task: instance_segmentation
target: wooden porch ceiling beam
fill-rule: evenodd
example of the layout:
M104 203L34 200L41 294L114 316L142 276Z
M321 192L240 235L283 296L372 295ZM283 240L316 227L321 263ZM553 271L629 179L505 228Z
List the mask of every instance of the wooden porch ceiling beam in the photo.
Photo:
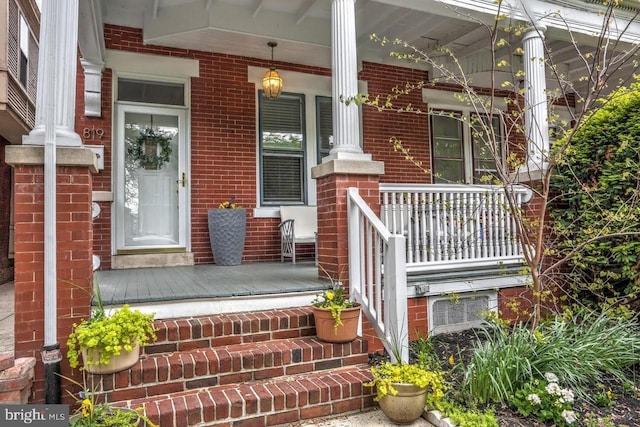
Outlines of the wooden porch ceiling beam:
M305 18L308 14L311 8L316 4L318 0L307 0L298 10L296 14L296 25L300 25L300 24Z
M152 19L156 19L158 14L159 4L159 0L153 0L152 11Z
M460 59L471 54L483 49L490 49L490 43L491 41L485 27L481 26L472 32L479 35L483 33L484 37L472 37L477 40L477 41L458 50L452 49L457 59Z
M265 2L265 0L258 0L255 6L253 11L252 16L254 18L261 12L264 6Z
M424 17L416 20L413 25L408 25L405 29L394 36L413 45L418 48L422 48L420 41L425 40L422 38L425 32L425 28L431 28L436 26L442 19L434 15L427 15Z
M357 46L361 46L361 45L369 42L369 36L373 31L370 29L375 29L375 33L381 36L393 37L393 35L387 33L387 31L395 26L401 20L413 13L413 11L404 9L397 9L390 15L380 14L375 21L369 22L368 29L365 29L364 33L357 39Z
M456 44L460 38L469 34L470 32L465 22L461 24L461 28L456 31L451 32L444 38L436 40L437 45L440 47L448 47L453 44ZM445 24L450 25L449 21L443 18L441 26ZM427 53L432 54L437 49L434 49ZM470 31L472 32L477 31L479 27L477 28Z

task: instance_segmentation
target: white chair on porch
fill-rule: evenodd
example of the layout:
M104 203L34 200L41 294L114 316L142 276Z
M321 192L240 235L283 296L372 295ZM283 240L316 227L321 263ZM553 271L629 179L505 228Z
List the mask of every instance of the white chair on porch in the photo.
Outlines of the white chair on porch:
M286 258L291 258L294 265L296 261L296 244L315 243L315 258L317 264L317 207L313 206L281 206L280 210L281 218L281 222L279 226L281 237L281 263Z

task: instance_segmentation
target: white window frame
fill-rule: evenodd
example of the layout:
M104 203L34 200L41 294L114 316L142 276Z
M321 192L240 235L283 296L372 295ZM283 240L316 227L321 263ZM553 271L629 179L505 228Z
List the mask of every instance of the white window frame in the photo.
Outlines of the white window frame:
M463 149L464 171L464 179L466 184L473 184L473 162L474 162L471 130L470 121L471 115L477 113L484 114L484 112L476 110L463 101L456 97L456 92L446 91L431 89L423 89L423 100L428 106L429 110L459 113L464 116L464 122L462 128ZM507 103L506 99L499 97L494 97L494 104L495 112L505 115L507 110ZM429 145L432 155L431 160L432 176L433 174L433 150L431 121L429 116ZM501 130L504 138L504 128Z
M317 155L316 96L331 97L331 77L308 74L283 70L278 70L283 82L283 90L288 93L304 95L305 103L305 138L306 142L305 151L306 155L305 173L307 177L311 177L311 168L318 164L319 160ZM260 165L259 104L259 92L262 88L262 78L267 68L248 66L248 81L255 84L256 126L256 173L256 207L253 213L255 217L280 217L280 212L279 206L260 206L260 200L261 176ZM314 179L306 179L306 185L307 205L312 206L317 205L316 184Z

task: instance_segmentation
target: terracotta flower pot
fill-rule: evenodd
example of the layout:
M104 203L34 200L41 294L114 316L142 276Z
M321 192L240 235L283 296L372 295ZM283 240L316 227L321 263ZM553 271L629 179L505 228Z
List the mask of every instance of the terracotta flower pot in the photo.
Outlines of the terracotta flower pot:
M403 383L393 383L393 387L398 391L398 395L386 394L379 402L380 407L384 414L392 421L398 424L411 424L423 414L426 403L426 399L427 387L421 388L411 384Z
M356 338L359 321L360 311L360 304L354 304L354 307L341 310L342 325L338 325L337 330L334 326L334 320L330 310L313 306L313 311L316 329L316 333L319 339L323 341L335 343L343 343L352 341Z
M123 349L120 354L121 355L111 357L109 364L87 364L87 349L82 349L83 364L85 371L92 374L108 374L122 371L131 367L139 360L140 350L140 346L136 343L130 352L128 352ZM92 353L91 361L96 361L100 359L99 351L94 348L90 350Z

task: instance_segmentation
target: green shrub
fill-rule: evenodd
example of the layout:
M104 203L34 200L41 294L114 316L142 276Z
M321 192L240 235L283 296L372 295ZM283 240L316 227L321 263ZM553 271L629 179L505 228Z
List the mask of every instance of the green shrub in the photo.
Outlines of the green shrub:
M637 235L627 233L640 233L640 205L639 200L640 180L638 173L640 169L640 85L636 83L629 88L622 88L612 94L600 108L586 118L583 123L573 135L565 155L558 159L558 165L551 181L552 191L560 196L550 212L553 219L556 255L562 257L584 244L584 248L571 256L569 263L569 273L565 288L573 299L581 304L588 302L599 307L624 306L637 299L640 294L640 279L638 259L640 259L640 240ZM565 143L566 139L559 139L555 146Z

